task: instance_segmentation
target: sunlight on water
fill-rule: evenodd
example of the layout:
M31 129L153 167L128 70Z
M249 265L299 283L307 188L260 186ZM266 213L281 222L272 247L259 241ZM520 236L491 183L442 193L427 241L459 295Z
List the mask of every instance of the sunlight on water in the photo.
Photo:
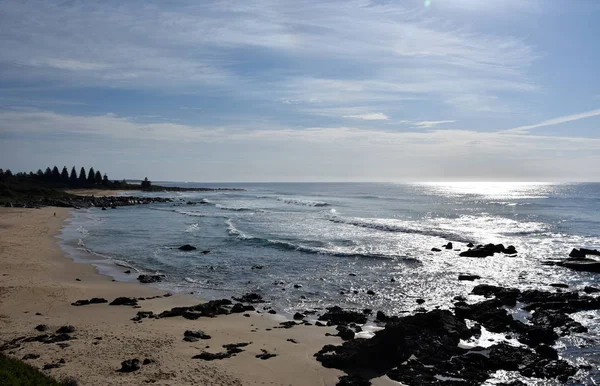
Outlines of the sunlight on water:
M550 183L536 182L425 182L427 183L414 184L427 187L435 194L439 194L448 196L467 195L476 195L489 198L502 199L542 198L548 194Z

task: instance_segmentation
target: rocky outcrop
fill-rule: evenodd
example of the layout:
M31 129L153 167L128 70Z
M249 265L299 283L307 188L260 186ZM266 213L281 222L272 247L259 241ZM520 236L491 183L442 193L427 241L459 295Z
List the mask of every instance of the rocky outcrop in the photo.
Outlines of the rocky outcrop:
M137 279L140 283L147 284L159 282L163 280L165 276L163 275L150 275L142 274L137 277Z
M476 247L460 253L459 256L466 257L477 257L481 258L485 257L492 256L496 253L501 253L506 254L513 255L518 253L515 247L511 245L505 248L503 244L487 244L485 245L479 245Z

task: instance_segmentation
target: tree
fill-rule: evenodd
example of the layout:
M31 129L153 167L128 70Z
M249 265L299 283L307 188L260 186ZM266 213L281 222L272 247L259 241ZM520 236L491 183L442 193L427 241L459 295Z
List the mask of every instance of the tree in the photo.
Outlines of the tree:
M50 181L52 177L52 170L48 167L47 167L44 173L44 178L46 181Z
M10 169L7 169L4 173L4 177L5 179L9 179L9 178L13 177L13 175Z
M70 175L69 179L69 183L72 187L73 186L77 185L78 180L76 171L75 166L73 166Z
M102 173L101 175L100 171L96 171L94 179L95 184L101 184L102 182Z
M144 189L150 189L151 187L151 182L147 179L149 178L145 177L144 181L141 182L141 188Z
M62 170L60 178L62 183L68 184L69 180L69 174L67 169L65 165Z
M87 180L86 178L86 174L85 169L83 166L80 170L80 172L78 182L79 185L85 185Z
M36 174L36 177L41 180L42 178L43 180L44 175L43 171L40 169L39 168Z
M56 165L55 167L54 165L54 169L53 167L52 172L51 180L54 182L60 182L61 178L60 172Z
M106 174L104 174L103 177L102 184L106 186L108 186L110 183Z
M88 174L87 181L88 184L94 184L95 180L95 172L93 167L91 167Z

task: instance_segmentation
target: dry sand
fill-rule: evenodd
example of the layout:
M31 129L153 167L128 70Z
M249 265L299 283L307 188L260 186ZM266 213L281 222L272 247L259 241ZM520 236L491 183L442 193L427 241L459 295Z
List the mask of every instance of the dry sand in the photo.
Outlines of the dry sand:
M96 304L77 307L69 305L76 300L101 297L111 301L117 297L150 297L166 293L152 287L135 283L112 282L110 278L97 274L91 265L76 263L67 257L57 244L56 236L69 214L68 209L57 208L27 209L0 208L0 341L5 342L16 337L39 335L33 328L40 324L48 325L50 333L64 325L73 325L76 329L68 347L60 348L57 344L25 343L7 353L19 359L26 354L39 354L40 358L26 361L39 368L63 359L67 362L62 367L44 371L57 378L72 376L82 385L307 385L335 385L342 372L322 367L313 356L324 344L341 344L339 337L325 337L325 332L336 333L333 328L300 325L290 329L278 329L279 320L268 314L251 312L249 317L238 314L192 320L180 318L144 319L142 324L130 320L139 311L159 312L177 306L187 306L199 303L199 299L183 295L140 301L141 308ZM222 344L252 342L243 352L232 358L207 362L191 358L202 351L223 352ZM122 360L151 358L154 362L133 373L118 373ZM184 331L199 329L211 335L213 339L190 343L182 341ZM255 357L263 348L278 356L263 361ZM400 385L384 377L373 381L374 385ZM290 337L299 343L289 342Z

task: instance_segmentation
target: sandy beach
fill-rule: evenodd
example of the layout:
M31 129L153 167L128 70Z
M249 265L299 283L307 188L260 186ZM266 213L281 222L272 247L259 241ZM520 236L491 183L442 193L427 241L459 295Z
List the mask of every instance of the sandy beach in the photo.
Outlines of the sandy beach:
M326 332L335 333L334 328L311 326L297 326L290 329L275 328L282 320L265 313L250 312L248 317L238 314L192 320L180 318L144 319L140 324L130 320L139 311L160 312L178 306L187 306L200 303L199 299L184 295L162 296L166 293L143 284L117 282L96 273L93 266L74 262L63 253L55 237L70 212L66 209L49 207L41 209L22 209L0 208L0 327L2 343L18 337L40 335L34 328L41 324L47 325L49 334L64 325L74 325L73 339L64 345L30 342L5 352L19 359L30 353L40 357L26 361L37 368L64 360L64 365L44 372L58 378L72 376L82 385L135 385L140 384L185 385L335 385L342 372L324 367L312 357L324 344L340 344L341 338L324 336ZM139 302L141 308L95 304L77 307L70 304L77 300L98 297L111 301L120 296L141 298L160 297ZM203 351L215 353L226 351L221 345L252 341L239 355L221 360L207 361L191 358ZM155 361L132 373L118 372L122 361L134 358ZM192 343L182 341L185 330L202 330L213 338ZM267 360L256 358L264 350L278 355ZM399 384L383 378L373 380L374 385Z

